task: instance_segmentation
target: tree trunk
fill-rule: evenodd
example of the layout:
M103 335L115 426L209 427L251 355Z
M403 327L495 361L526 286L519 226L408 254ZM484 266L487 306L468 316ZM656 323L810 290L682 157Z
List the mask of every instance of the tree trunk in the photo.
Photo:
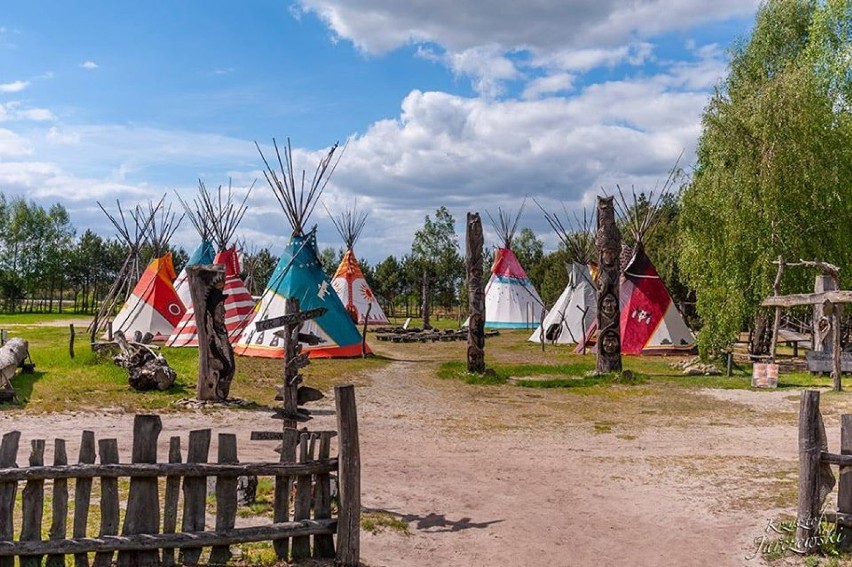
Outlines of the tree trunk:
M598 310L598 334L596 372L601 373L617 372L622 370L620 332L620 307L619 303L620 275L621 234L616 224L613 197L597 197L597 223L596 244L599 262L597 306Z
M485 311L484 289L482 283L483 272L482 261L484 239L480 217L478 213L467 213L466 259L466 272L470 315L468 326L467 368L469 372L481 373L485 372L485 337L484 333Z
M770 339L768 336L771 332L766 315L759 313L755 316L754 323L754 331L751 337L751 342L749 346L749 351L751 355L763 356L769 354L769 343Z
M191 297L193 302L199 349L199 367L197 385L197 399L205 401L222 401L228 398L230 387L235 371L234 355L225 324L225 314L224 301L225 269L223 265L195 265L187 268L187 274Z

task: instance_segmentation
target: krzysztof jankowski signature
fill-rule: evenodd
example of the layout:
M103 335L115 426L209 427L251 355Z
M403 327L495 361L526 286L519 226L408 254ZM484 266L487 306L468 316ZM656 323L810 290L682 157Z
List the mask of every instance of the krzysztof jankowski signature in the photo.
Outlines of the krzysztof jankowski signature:
M803 554L817 546L824 543L836 544L841 540L836 524L830 524L828 529L803 541L798 540L795 536L796 532L799 527L810 529L816 528L825 521L824 514L818 517L801 520L792 520L781 522L769 519L762 535L754 539L755 548L753 553L744 558L749 561L761 554L782 554L788 552ZM772 534L780 535L780 538L772 538Z

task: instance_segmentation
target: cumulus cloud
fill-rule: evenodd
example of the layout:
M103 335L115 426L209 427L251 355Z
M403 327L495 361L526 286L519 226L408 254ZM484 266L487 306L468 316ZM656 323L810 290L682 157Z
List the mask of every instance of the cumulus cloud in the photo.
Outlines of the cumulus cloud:
M413 3L394 0L299 0L302 9L317 14L338 37L350 41L363 51L377 55L407 44L431 42L444 46L451 51L459 51L495 43L507 49L523 47L541 53L562 50L566 48L617 46L631 42L634 36L645 37L667 30L682 30L701 23L752 15L761 0L720 0L709 4L702 0L645 0L641 2L630 0L540 0L533 4L511 0L492 0L485 10L480 0L439 0Z
M17 80L9 83L0 83L0 93L14 93L22 91L30 85L30 82L28 81Z
M82 68L88 70L93 70L99 68L99 65L93 61L89 60L88 60L78 65Z

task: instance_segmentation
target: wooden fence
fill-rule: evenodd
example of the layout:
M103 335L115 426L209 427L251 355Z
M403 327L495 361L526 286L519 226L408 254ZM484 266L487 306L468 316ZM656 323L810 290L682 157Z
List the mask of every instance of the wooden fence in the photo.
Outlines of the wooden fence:
M168 463L157 462L157 441L163 425L158 415L138 415L134 420L131 463L120 463L117 439L99 439L96 445L100 463L96 464L95 433L84 430L77 464L68 464L64 439L55 439L52 466L44 466L45 440L33 439L28 467L16 467L20 432L5 433L0 444L0 567L14 567L14 556L19 556L21 567L40 566L45 555L47 567L64 567L66 555L73 555L75 567L106 567L116 559L120 566L199 564L204 547L211 548L206 563L223 565L231 559L231 544L272 540L276 554L280 559L334 558L339 565L357 566L359 558L360 480L356 412L352 385L335 388L339 434L337 459L331 456L332 431L312 432L285 430L283 437L298 435L298 462L238 462L236 435L219 433L217 463L207 463L212 431L208 429L190 431L185 463L182 459L181 438L170 437ZM237 508L237 478L241 476L270 476L275 478L273 522L263 526L235 527ZM215 477L215 529L207 530L207 477ZM338 474L339 493L336 519L332 516L331 474ZM20 499L19 540L14 540L18 483L24 483ZM120 502L119 478L130 478L126 502ZM99 506L92 506L93 478L100 478ZM49 527L42 524L46 497L50 497L51 519ZM74 479L73 518L69 517L69 479ZM164 479L164 492L161 500L159 479ZM120 527L120 509L127 510ZM46 491L45 480L52 480L52 487ZM178 510L183 514L178 531ZM89 526L90 517L100 524ZM41 539L45 527L49 538Z
M837 525L841 544L845 547L852 545L852 415L846 414L841 416L840 454L828 452L827 436L819 408L820 392L813 390L806 390L801 394L798 430L799 459L798 502L796 528L796 550L805 553L815 552L824 538L820 531L822 521L833 522ZM836 484L830 465L839 465L839 483L837 487L837 512L825 512L822 505Z

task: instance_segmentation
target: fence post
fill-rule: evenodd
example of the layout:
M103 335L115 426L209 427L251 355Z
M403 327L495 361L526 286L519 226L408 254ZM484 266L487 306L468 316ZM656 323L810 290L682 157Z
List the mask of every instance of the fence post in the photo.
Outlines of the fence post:
M839 514L852 514L852 467L847 467L841 466L839 473L837 509ZM852 415L848 414L841 415L841 454L846 455L852 454ZM852 529L838 522L841 541L840 546L845 549L852 547Z
M17 490L17 481L0 483L0 538L9 541L14 540L13 526L14 512ZM0 467L8 468L17 466L16 462L19 442L21 434L18 430L4 434L0 446ZM0 557L0 567L14 567L14 557Z
M356 404L354 392L354 385L335 385L335 393L339 439L339 504L336 564L345 567L357 567L360 556L360 513L361 509L360 488L360 455Z
M160 518L158 480L155 476L151 478L131 478L130 483L126 515L121 535L142 534L155 534L159 532ZM134 419L132 456L131 463L148 463L155 464L157 460L157 441L162 428L161 418L157 415L137 415ZM118 565L122 567L132 567L159 564L160 558L157 550L147 551L118 552Z
M819 410L820 392L813 390L806 390L801 393L798 437L799 453L799 474L796 543L797 550L806 553L814 552L817 547L817 540L815 536L818 532L821 501L820 494L820 467L821 439L820 430L822 425Z

